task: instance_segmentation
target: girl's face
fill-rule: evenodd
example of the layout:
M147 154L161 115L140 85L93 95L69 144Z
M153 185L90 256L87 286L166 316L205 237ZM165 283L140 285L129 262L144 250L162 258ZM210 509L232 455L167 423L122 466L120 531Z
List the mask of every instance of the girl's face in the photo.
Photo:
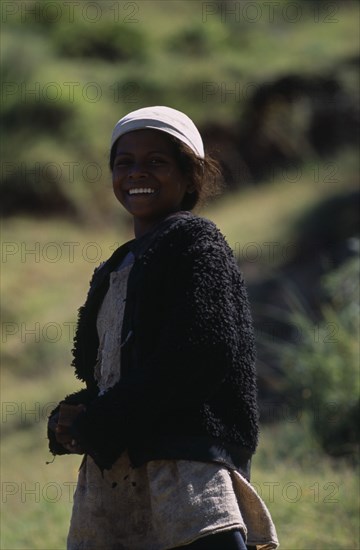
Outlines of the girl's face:
M183 174L175 158L174 146L164 132L147 129L130 132L120 137L116 144L113 172L113 187L115 196L128 212L134 216L135 226L143 228L137 232L143 232L148 228L165 218L168 214L181 210L181 204L186 192L193 190L193 186Z

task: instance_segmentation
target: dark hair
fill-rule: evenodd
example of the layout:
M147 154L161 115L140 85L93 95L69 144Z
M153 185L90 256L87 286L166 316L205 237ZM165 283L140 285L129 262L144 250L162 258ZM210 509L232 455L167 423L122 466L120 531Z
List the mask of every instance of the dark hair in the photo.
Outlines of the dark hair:
M183 202L181 206L183 210L192 210L196 207L202 207L206 205L208 201L221 193L224 187L224 183L220 165L216 159L209 154L205 154L205 158L200 158L184 143L180 141L174 136L167 134L167 135L173 146L176 160L183 174L188 177L194 187L194 191L185 193ZM113 170L116 148L114 144L110 152L110 169Z
M204 206L210 199L218 195L222 192L224 186L220 164L211 155L205 154L205 158L200 158L184 143L172 136L169 137L174 146L175 156L182 173L188 177L195 187L195 191L186 193L182 205L183 210L192 210L196 207Z

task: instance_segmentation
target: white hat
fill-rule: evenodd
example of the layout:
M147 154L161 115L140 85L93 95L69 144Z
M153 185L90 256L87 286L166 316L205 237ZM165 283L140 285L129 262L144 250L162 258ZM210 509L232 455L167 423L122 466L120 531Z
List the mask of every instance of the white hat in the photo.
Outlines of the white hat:
M192 149L197 156L201 158L205 157L203 142L200 134L197 128L191 119L183 113L173 108L162 106L154 106L139 109L128 114L118 121L113 131L111 139L111 149L119 137L134 130L147 129L153 129L165 132L172 135Z

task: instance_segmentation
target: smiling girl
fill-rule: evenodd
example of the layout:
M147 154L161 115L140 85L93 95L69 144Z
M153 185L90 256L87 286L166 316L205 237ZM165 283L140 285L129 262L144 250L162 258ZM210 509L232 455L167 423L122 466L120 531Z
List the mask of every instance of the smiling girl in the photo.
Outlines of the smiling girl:
M112 135L110 155L114 194L133 219L135 238L125 243L94 273L85 305L80 310L74 349L74 365L77 377L87 385L84 389L65 398L50 416L48 434L52 454L84 453L75 495L68 542L68 550L166 550L183 547L190 550L271 549L278 546L276 534L268 509L249 483L251 458L257 445L258 431L254 338L245 285L233 254L224 237L212 222L191 212L219 190L217 164L205 154L201 137L193 122L183 113L167 107L149 107L132 112L118 121Z

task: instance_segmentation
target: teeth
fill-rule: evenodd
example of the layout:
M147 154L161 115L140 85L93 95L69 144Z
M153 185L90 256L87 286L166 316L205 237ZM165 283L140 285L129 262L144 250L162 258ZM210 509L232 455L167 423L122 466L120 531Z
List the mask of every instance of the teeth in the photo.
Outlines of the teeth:
M135 194L145 193L149 193L150 194L155 192L155 190L150 188L133 188L135 189L130 189L129 192L130 195Z

